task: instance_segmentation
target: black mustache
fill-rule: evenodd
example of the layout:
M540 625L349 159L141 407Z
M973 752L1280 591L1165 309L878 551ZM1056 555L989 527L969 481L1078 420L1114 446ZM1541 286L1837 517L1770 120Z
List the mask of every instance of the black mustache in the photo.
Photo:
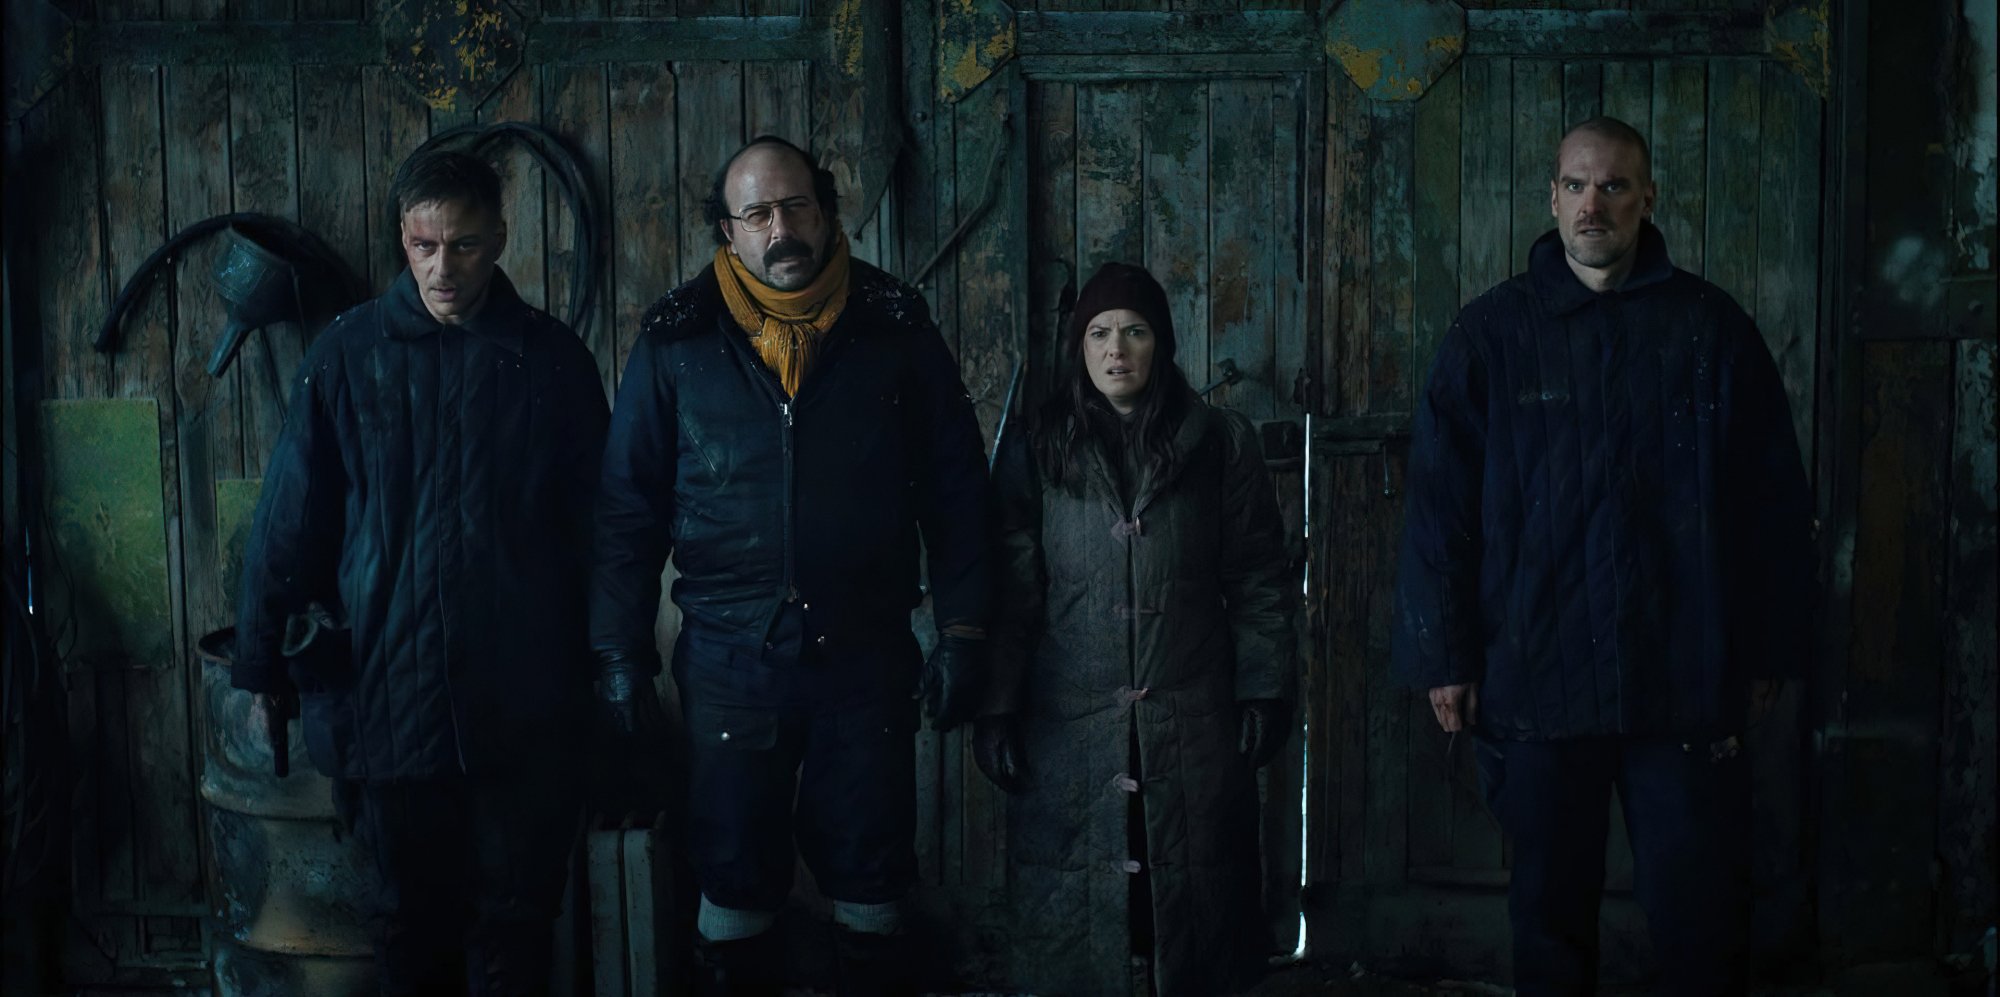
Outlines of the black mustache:
M812 252L810 247L802 241L791 239L781 239L768 247L763 259L766 267L790 258L799 257L811 258Z

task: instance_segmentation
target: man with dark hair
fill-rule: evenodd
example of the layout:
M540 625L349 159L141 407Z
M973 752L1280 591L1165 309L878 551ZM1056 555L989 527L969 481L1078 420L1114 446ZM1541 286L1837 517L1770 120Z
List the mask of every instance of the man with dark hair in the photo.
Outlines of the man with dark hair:
M1674 266L1650 217L1656 196L1644 142L1625 122L1599 117L1573 128L1560 143L1549 201L1557 228L1534 243L1528 269L1467 305L1441 344L1413 422L1405 530L1395 604L1393 657L1400 679L1425 691L1444 731L1472 731L1486 801L1513 841L1510 898L1516 992L1525 995L1592 993L1598 970L1597 922L1611 792L1616 786L1635 855L1635 890L1646 915L1665 994L1742 994L1749 929L1749 770L1740 737L1770 707L1780 680L1802 674L1810 645L1815 571L1811 501L1783 383L1756 325L1722 289Z
M585 597L591 509L609 412L592 354L567 327L522 300L496 263L507 241L498 178L487 164L455 152L430 152L408 162L391 189L407 266L384 295L342 314L314 341L293 388L290 413L266 472L243 575L233 684L255 692L258 709L286 711L297 695L312 762L335 781L337 804L376 860L378 961L386 994L530 994L549 987L551 929L580 815L576 758L590 703Z
M688 840L702 894L697 923L712 981L737 991L773 988L767 932L791 888L794 839L821 890L834 901L845 993L899 988L900 899L914 880L914 687L938 730L970 719L978 692L987 603L983 440L955 363L915 290L851 256L836 217L831 177L791 143L761 136L725 163L707 213L721 242L712 265L647 311L619 391L600 488L590 626L607 722L630 732L660 667L653 636L662 567L671 553L680 575L672 594L684 617L672 665L692 743ZM940 638L922 669L909 615L918 603L920 533Z

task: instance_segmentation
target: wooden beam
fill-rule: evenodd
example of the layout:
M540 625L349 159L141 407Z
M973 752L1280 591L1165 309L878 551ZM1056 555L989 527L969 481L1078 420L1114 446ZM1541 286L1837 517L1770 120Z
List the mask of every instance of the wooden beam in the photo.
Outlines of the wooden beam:
M382 65L386 49L376 25L349 21L300 21L92 22L77 25L76 64L89 67L124 65ZM531 64L816 59L825 53L832 22L824 17L705 17L664 20L573 19L537 21L526 30L526 61Z
M1714 56L1767 54L1768 44L1762 15L1754 11L1660 11L1525 9L1467 10L1467 55L1523 55L1573 59L1601 56L1684 55Z
M1132 79L1145 81L1185 79L1220 75L1234 77L1280 77L1320 69L1322 61L1318 54L1264 53L1212 53L1085 55L1071 54L1025 54L1019 57L1024 75L1036 81L1059 80L1083 81Z
M1320 32L1313 16L1304 12L1251 10L1204 12L1021 12L1016 15L1019 35L1018 50L1022 56L1083 55L1161 56L1224 53L1237 54L1252 53L1306 57L1316 66L1321 58Z

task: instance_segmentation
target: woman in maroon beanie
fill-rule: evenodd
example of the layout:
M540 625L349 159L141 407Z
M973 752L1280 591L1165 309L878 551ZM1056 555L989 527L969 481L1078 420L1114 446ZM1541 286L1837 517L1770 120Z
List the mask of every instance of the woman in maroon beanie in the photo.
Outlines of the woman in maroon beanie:
M1296 672L1292 618L1297 580L1287 578L1281 521L1252 425L1244 416L1206 405L1175 362L1176 337L1164 290L1144 268L1112 262L1086 283L1059 343L1055 384L1026 438L1005 440L995 469L1000 570L990 698L975 731L975 759L985 774L1009 794L1007 853L1018 983L1041 995L1132 993L1136 985L1164 995L1225 993L1248 985L1270 948L1260 910L1255 769L1272 759L1290 731Z

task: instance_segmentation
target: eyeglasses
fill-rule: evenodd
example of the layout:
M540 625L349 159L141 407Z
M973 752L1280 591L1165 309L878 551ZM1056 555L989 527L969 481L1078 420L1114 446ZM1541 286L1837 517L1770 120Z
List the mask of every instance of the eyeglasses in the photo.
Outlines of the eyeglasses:
M755 203L745 206L741 214L726 216L739 223L744 230L751 232L760 232L768 229L780 211L790 225L808 220L816 214L818 206L810 199L800 196L773 203Z

